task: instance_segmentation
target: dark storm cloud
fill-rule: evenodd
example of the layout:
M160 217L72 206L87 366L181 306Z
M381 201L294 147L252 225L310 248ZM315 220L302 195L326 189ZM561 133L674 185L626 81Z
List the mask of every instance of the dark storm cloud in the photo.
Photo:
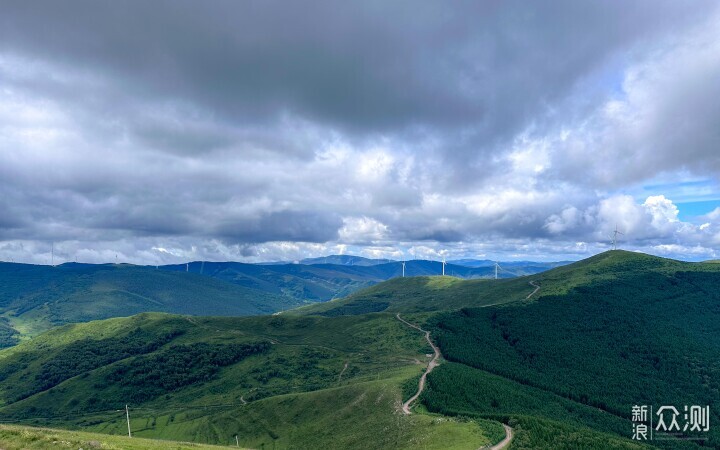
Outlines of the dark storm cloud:
M338 238L338 230L342 225L342 220L337 214L308 211L280 211L263 214L260 218L244 218L219 224L214 229L215 234L230 242L244 242L253 243L273 241L281 241L326 242Z
M129 96L174 98L202 105L235 121L274 117L283 110L365 131L385 131L414 124L457 129L469 126L483 131L482 136L513 128L567 90L583 75L627 42L671 26L679 26L703 13L698 4L692 11L676 2L630 2L621 9L606 2L557 1L530 5L525 2L462 2L450 5L444 2L338 2L214 1L99 2L95 1L54 2L4 1L0 25L0 48L99 72L116 80Z

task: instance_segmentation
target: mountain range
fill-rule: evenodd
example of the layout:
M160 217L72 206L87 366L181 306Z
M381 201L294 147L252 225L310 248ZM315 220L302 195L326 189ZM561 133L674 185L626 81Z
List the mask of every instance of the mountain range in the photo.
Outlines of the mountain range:
M49 266L9 263L0 263L0 347L12 345L22 338L32 336L58 325L115 317L121 317L149 311L196 315L237 316L269 314L302 305L346 296L358 290L402 275L402 264L398 262L383 262L339 255L343 262L359 260L359 265L317 264L287 264L265 265L234 262L193 262L185 264L160 266L138 266L126 264L89 264L67 263L56 266ZM442 274L442 263L430 261L407 261L405 271L407 276ZM449 264L445 266L446 273L459 277L473 278L494 276L493 268L485 267L473 268ZM542 262L514 268L515 272L500 271L499 276L505 277L545 270Z

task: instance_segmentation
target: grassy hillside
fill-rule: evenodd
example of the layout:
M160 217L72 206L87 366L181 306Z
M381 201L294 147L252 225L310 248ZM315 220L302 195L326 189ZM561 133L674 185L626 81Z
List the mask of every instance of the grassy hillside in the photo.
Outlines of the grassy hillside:
M472 449L501 440L504 431L498 422L447 418L424 414L405 415L400 412L404 384L420 375L428 348L421 335L388 314L328 318L270 316L238 318L183 317L160 314L142 314L134 317L64 326L0 353L0 419L40 426L68 427L120 434L126 430L122 408L128 403L136 436L226 444L238 435L242 445L258 448L442 448Z
M181 442L144 439L135 437L131 438L124 436L112 436L104 434L43 428L38 428L8 425L0 425L0 447L6 450L20 450L81 449L136 450L216 450L224 447Z
M448 276L444 277L438 276L430 277L429 276L396 278L361 291L344 298L320 304L308 305L283 314L290 314L334 316L363 314L371 312L430 312L457 309L468 306L478 306L522 300L534 290L527 278L490 280L486 279L466 280Z
M592 283L622 279L632 280L638 275L653 274L658 277L673 277L676 272L687 272L709 274L720 273L720 265L708 263L688 263L620 250L606 252L575 263L565 265L536 274L506 279L479 279L469 280L453 277L428 276L395 278L343 298L320 304L307 305L285 313L287 314L320 315L330 316L360 314L383 311L393 312L429 312L453 310L468 307L484 307L490 305L524 301L535 290L530 281L542 287L530 297L530 302L546 296L562 295Z
M621 435L631 428L630 418L632 405L676 405L681 410L686 405L711 405L711 424L720 419L716 409L720 402L720 269L715 265L684 263L625 252L609 252L579 263L547 272L539 277L541 288L536 299L483 308L465 308L432 316L429 324L446 359L462 364L443 367L429 376L430 389L425 402L431 410L446 413L453 411L489 414L529 414L578 424ZM710 438L706 445L720 447L720 432L711 428L710 433L689 436ZM691 448L694 444L663 444Z
M616 439L629 438L631 408L633 404L662 405L711 405L711 423L720 418L712 407L720 403L720 268L717 264L680 262L631 252L613 251L536 275L508 280L465 280L437 277L422 277L391 280L341 300L301 308L291 313L331 316L361 314L371 311L424 311L427 322L446 359L455 363L443 365L428 377L429 390L423 397L426 406L437 413L521 421L527 429L534 429L534 437L518 448L544 447L541 428L555 429L558 423L577 428L584 438L574 444L589 448L603 448L603 433L611 433ZM717 430L703 436L711 439L705 445L719 446ZM695 448L692 442L661 444L681 448ZM529 282L541 287L527 300L527 296L536 289ZM565 448L576 448L570 439Z
M127 316L147 311L200 315L246 315L267 314L299 304L286 297L244 287L192 274L161 271L153 268L124 265L98 265L66 264L54 267L20 264L0 263L0 346L14 345L19 335L32 336L57 325L114 317Z

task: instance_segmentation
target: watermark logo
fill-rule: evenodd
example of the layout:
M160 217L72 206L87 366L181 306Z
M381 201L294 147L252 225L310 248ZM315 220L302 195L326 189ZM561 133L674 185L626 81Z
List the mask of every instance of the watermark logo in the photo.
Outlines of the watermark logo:
M697 440L703 440L707 438L702 435L710 430L710 421L709 406L686 405L682 408L682 412L675 406L664 405L656 409L647 405L633 405L631 410L633 427L632 440L667 440L674 439Z

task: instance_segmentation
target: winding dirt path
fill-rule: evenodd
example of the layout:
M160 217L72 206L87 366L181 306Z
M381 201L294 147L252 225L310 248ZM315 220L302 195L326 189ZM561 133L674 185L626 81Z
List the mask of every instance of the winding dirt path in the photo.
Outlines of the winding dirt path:
M418 390L411 398L402 405L403 412L407 415L411 414L410 406L421 394L425 387L426 379L427 375L439 364L438 360L441 356L439 348L434 344L430 338L430 332L423 329L416 325L410 323L401 318L400 313L396 314L396 318L407 325L424 333L427 341L434 351L434 356L428 364L426 371L422 375L419 381Z
M505 424L503 424L503 426L505 430L506 436L502 441L495 445L489 448L489 450L501 450L507 447L510 443L513 437L513 432L512 428Z
M534 287L535 287L534 291L529 294L526 298L526 299L530 299L540 288L540 284L539 286L535 281L530 281L529 284Z
M425 330L414 324L410 323L405 320L397 312L396 318L405 324L424 333L427 341L434 351L434 356L428 365L426 370L421 377L418 386L418 391L407 401L401 406L404 414L408 415L412 414L410 406L421 394L425 387L426 379L427 375L439 364L438 359L442 356L438 347L434 344L430 338L430 332ZM478 450L502 450L510 443L513 437L513 429L504 423L503 425L506 435L502 441L488 449L484 447ZM535 291L528 296L528 298L541 287L531 282L532 285L536 287Z

